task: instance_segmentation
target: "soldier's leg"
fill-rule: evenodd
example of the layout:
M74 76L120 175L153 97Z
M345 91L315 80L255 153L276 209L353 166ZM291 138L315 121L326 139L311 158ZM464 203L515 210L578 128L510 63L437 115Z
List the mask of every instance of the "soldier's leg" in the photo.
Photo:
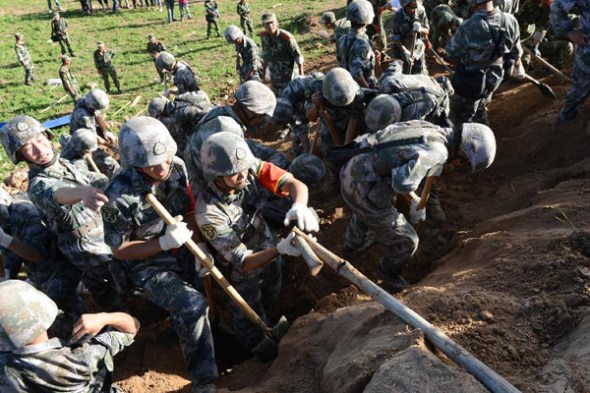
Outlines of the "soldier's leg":
M33 68L29 65L30 66L25 66L25 84L27 85L31 85L34 78L33 75Z
M486 74L486 80L485 97L479 100L476 110L476 114L473 119L475 121L489 126L489 120L488 115L487 108L492 99L493 93L495 92L502 82L504 74L502 67L498 66L491 66Z
M143 288L149 300L170 313L171 324L178 336L184 358L188 367L189 376L193 384L193 388L214 383L217 379L217 369L215 361L213 340L208 315L208 305L205 296L186 283L175 272L162 272L151 277L143 283Z
M251 19L248 18L246 22L247 27L248 27L250 37L251 36L253 36L253 28Z
M245 18L244 18L240 16L240 24L241 30L245 33L243 34L248 35L247 33L246 26L246 22Z
M63 39L59 39L58 42L60 46L61 50L61 55L66 54L66 48L65 39L61 38Z
M170 23L172 22L174 17L173 10L174 4L170 5L171 4L167 1L166 0L166 5L168 22Z
M65 41L65 43L68 49L70 56L75 57L75 54L73 50L69 36L66 36Z
M217 18L214 18L213 22L214 24L217 35L217 37L220 37L221 36L220 32Z
M569 120L575 117L579 108L584 102L590 94L590 73L586 73L578 64L579 58L579 54L575 59L573 72L572 75L573 81L572 85L566 94L564 106L560 112L560 121L564 121Z
M211 33L212 21L208 20L207 21L207 37L209 40Z
M108 266L110 257L105 255L99 255L95 257L101 257L107 260L102 264L94 267L88 266L78 266L82 270L82 280L92 296L99 309L103 311L117 311L122 309L122 302L120 298Z
M122 92L122 88L121 90L120 84L116 70L114 67L111 67L109 71L109 73L117 89L119 94L123 93Z
M82 314L88 312L87 306L80 295L77 292L77 287L82 277L82 273L79 269L68 262L64 261L58 265L51 275L45 282L39 284L39 288L57 304L58 308L66 313L71 314L78 317Z
M180 20L181 22L184 21L185 7L185 5L179 3Z
M186 13L187 17L189 20L192 19L192 16L190 12L189 4L188 2L185 6Z
M104 85L107 93L110 93L110 83L108 73L107 71L100 71L100 74L103 80Z
M343 250L344 257L349 258L353 257L374 243L376 239L375 234L370 231L368 226L364 219L359 216L360 215L353 211L345 235L345 240Z

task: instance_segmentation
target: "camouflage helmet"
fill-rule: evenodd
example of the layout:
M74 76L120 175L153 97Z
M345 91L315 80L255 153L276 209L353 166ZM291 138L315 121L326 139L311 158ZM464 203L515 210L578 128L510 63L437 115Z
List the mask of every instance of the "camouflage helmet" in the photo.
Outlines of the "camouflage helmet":
M232 43L237 39L243 36L243 32L242 31L239 27L234 25L229 25L226 29L224 33L225 38L228 43Z
M100 89L94 89L88 93L84 96L84 100L86 105L89 109L98 110L103 110L109 107L110 101L108 94L104 91Z
M366 110L365 119L367 127L373 132L380 130L391 124L398 122L401 118L402 110L400 103L392 96L387 94L380 94L371 101Z
M329 171L323 161L315 155L307 153L305 153L296 157L290 164L289 171L296 179L301 181L308 186L309 191L317 191L318 187L321 188L324 184L326 179L329 178Z
M119 138L121 161L122 166L127 167L147 167L161 164L165 162L176 153L177 149L176 143L165 126L160 121L150 117L144 116L140 116L130 120L123 124L120 131Z
M400 0L400 5L403 7L405 7L411 4L412 3L417 2L417 0Z
M79 128L71 134L71 137L69 141L69 144L73 150L79 153L83 153L90 152L97 150L98 146L97 134L93 130L85 128Z
M166 98L161 96L157 96L151 100L148 106L148 112L149 116L157 119L160 116L169 100Z
M18 156L17 153L24 145L39 134L47 132L47 129L35 119L29 116L24 115L20 115L13 118L4 125L0 130L2 140L2 144L6 153L14 164L16 164L21 161Z
M191 105L196 107L203 112L207 112L211 107L211 102L207 94L202 90L196 91L198 92L192 91L186 92L175 97L175 102L187 102Z
M170 53L168 52L161 52L156 59L156 67L161 70L164 70L171 71L176 61L175 57Z
M246 109L258 115L263 115L272 116L276 105L276 98L272 90L262 83L254 80L249 80L238 87L235 93L235 99Z
M273 122L280 126L286 126L291 120L294 114L294 110L293 106L289 100L281 97L277 99L277 103L275 109L273 113Z
M461 146L462 155L469 161L473 173L489 167L494 161L496 153L496 141L493 131L485 125L477 123L464 123L462 127L461 142Z
M335 68L327 73L322 84L322 91L323 97L327 99L332 104L341 107L346 106L353 102L354 98L360 90L360 87L348 71L343 68Z
M206 180L210 181L214 181L217 177L231 175L245 171L252 167L256 161L250 149L244 139L236 135L229 132L219 132L207 138L204 142L200 153L203 173Z
M189 154L193 157L195 162L200 163L200 159L201 149L205 140L206 140L212 135L221 132L228 132L243 138L244 136L242 127L232 118L228 116L220 116L206 122L199 126L198 130L190 140Z
M0 283L0 296L3 300L0 304L0 351L5 352L11 352L23 347L31 342L45 332L53 323L58 313L58 309L56 305L49 297L26 282L18 280L8 280Z
M327 12L322 13L320 22L325 25L332 24L336 21L336 17L334 13L334 12L329 11Z
M371 24L375 16L373 6L369 1L365 0L355 0L348 5L347 10L347 19L356 24L365 25Z

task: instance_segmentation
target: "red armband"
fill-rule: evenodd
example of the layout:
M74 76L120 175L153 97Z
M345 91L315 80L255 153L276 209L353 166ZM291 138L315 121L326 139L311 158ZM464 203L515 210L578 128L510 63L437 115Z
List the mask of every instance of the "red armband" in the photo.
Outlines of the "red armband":
M288 195L288 192L281 191L280 187L283 183L285 179L291 175L290 173L271 163L262 161L260 165L257 173L259 184L264 188L272 192L276 195L283 197Z

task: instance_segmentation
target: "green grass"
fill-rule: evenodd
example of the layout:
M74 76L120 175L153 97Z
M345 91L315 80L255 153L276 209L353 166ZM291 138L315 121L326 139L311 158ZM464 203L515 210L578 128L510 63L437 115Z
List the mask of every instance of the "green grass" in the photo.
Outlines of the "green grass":
M82 16L79 1L68 0L61 2L66 11L61 14L68 20L71 40L77 57L73 59L71 67L81 87L91 82L97 83L97 87L103 88L102 80L97 73L92 60L92 54L99 40L118 53L114 61L125 95L111 97L111 107L106 113L108 120L121 122L145 109L150 99L162 91L162 86L157 83L157 74L150 58L146 53L147 35L153 33L164 42L170 52L191 65L198 72L201 87L208 93L213 101L219 103L238 80L234 69L235 58L233 45L227 44L223 37L207 40L203 3L190 3L190 9L194 20L167 24L166 12L126 9L119 13L96 11L92 16ZM61 64L59 44L50 42L50 24L52 15L47 12L46 1L16 2L0 0L0 32L2 47L0 54L0 123L22 113L43 121L69 114L74 106L69 98L47 110L42 111L66 94L61 86L53 89L44 83L50 78L59 78L58 71ZM251 5L255 31L259 32L263 30L260 20L262 13L270 11L275 12L282 26L289 26L293 17L305 12L317 17L325 10L340 10L346 5L344 0L315 1L311 0L254 0ZM23 85L24 71L16 59L14 48L14 34L17 30L25 35L25 43L34 62L37 81L32 87ZM309 33L296 36L308 65L321 56L333 50L331 46ZM220 28L223 36L223 29L231 24L239 25L239 18L235 12L236 1L220 1L219 6L221 11ZM0 178L13 168L1 151ZM136 95L141 95L142 99L137 106L120 109L134 99ZM114 118L108 116L119 111ZM174 16L179 18L177 7ZM255 40L259 45L260 41L256 36Z

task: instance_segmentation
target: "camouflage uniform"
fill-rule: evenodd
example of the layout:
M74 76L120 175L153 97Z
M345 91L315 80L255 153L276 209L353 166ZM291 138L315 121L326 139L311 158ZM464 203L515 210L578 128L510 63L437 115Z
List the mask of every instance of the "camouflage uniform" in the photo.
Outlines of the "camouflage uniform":
M385 50L387 47L387 39L386 34L383 23L383 14L385 7L389 2L389 0L369 0L372 4L375 16L372 24L368 25L366 31L369 38L371 41L376 35L377 47L381 50Z
M250 14L250 4L246 1L240 1L237 5L237 13L240 17L240 25L243 32L248 35L252 36L253 34L252 22Z
M426 136L428 141L382 149L374 153L359 154L350 159L340 174L342 197L353 212L345 237L345 250L359 251L366 247L371 236L383 245L385 252L380 262L380 270L385 277L398 274L417 249L418 243L418 236L415 230L395 208L396 194L405 194L416 190L424 178L439 173L448 156L448 148L452 143L452 128L444 129L422 121L394 124L368 137L364 142L368 145L389 141Z
M366 80L370 87L376 87L377 82L374 71L375 67L375 56L368 37L365 33L358 30L357 28L351 27L347 34L343 36L339 39L337 53L339 66L348 70L353 78L362 77Z
M119 301L109 269L111 254L109 247L104 243L102 220L99 213L86 208L83 201L78 202L72 205L59 205L54 198L54 191L63 188L82 186L93 186L99 188L105 188L108 179L103 175L79 170L65 160L57 159L54 163L45 167L31 166L29 170L29 189L28 193L31 200L47 220L52 231L58 235L58 248L68 260L82 271L83 280L98 305L103 308L115 308L120 306Z
M276 94L280 94L285 86L300 74L296 64L302 65L304 61L302 53L295 39L292 34L282 29L277 29L276 35L271 35L265 31L260 34L262 46L261 58L268 66L272 87Z
M425 9L427 17L429 18L429 20L433 21L432 15L431 14L434 8L435 8L439 5L443 4L444 5L449 5L450 0L423 0L422 4Z
M80 99L80 89L77 81L75 77L71 71L69 65L63 64L59 70L59 75L63 85L64 89L72 98L75 105Z
M418 21L424 28L429 29L429 24L425 9L419 5L413 15L408 15L403 7L396 11L393 16L393 38L394 43L392 51L393 57L397 59L401 59L404 63L404 72L409 72L409 65L396 43L401 43L408 51L412 52L412 45L414 41L414 35L416 35L414 50L414 63L412 67L412 74L423 74L427 76L428 72L426 65L425 52L426 47L421 34L413 32L413 24Z
M186 63L182 61L178 61L175 66L173 71L174 75L174 83L178 90L178 95L188 92L198 92L200 89L197 82L193 71L191 67Z
M76 131L71 135L63 134L60 138L60 144L62 145L62 149L60 153L60 157L66 160L79 170L88 172L92 172L93 168L89 164L88 160L84 156L87 152L80 151L77 146L74 146L71 141L76 135ZM110 179L119 171L120 167L119 163L111 156L102 150L97 149L91 152L93 160L101 172L107 176Z
M62 16L58 19L53 19L51 23L52 33L52 37L55 37L58 41L60 45L62 54L66 54L66 46L70 56L75 56L74 52L71 46L71 42L67 30L68 24L66 20Z
M56 337L40 344L28 345L13 351L0 353L0 389L3 393L77 391L110 392L121 392L119 388L112 386L113 356L120 352L126 347L133 343L133 334L113 331L107 331L96 336L81 344L66 346Z
M119 81L116 70L112 62L112 60L116 53L111 50L107 50L104 52L102 52L99 49L95 50L93 55L95 66L98 72L101 76L103 80L107 93L110 93L110 87L109 76L111 77L119 93L121 93L121 89Z
M564 106L560 113L560 120L567 120L575 117L578 109L590 94L590 43L583 47L577 47L574 62L574 67L572 76L574 81L566 96ZM576 8L580 16L579 21L581 31L588 37L590 37L590 5L587 1L573 0L555 0L551 6L551 24L557 36L563 37L574 30L574 26L568 14Z
M163 251L140 260L121 261L123 269L135 287L142 289L149 300L169 312L171 324L178 336L183 354L189 369L189 375L194 384L203 385L214 382L217 378L212 336L208 316L208 305L205 296L188 283L194 280L194 257L185 246L177 250ZM105 242L113 248L130 241L156 239L165 233L166 225L146 200L145 195L152 190L152 184L134 168L127 168L115 177L105 192L110 201L102 209L105 232ZM153 191L156 196L173 216L187 214L193 210L194 199L187 188L188 183L186 169L182 160L175 157L171 167L170 176Z
M450 4L456 15L460 17L465 20L469 18L474 14L473 9L470 4L470 0L453 0Z
M219 30L219 26L217 20L219 16L217 1L213 0L205 0L204 4L206 11L207 33L207 38L210 38L212 25L214 26L218 37L222 36L221 35Z
M257 160L248 173L248 186L233 196L221 190L212 182L198 197L195 211L197 224L209 243L216 252L215 259L217 265L246 301L263 320L268 321L263 304L267 305L277 300L281 287L283 260L281 256L262 268L247 272L242 271L244 259L253 252L264 250L276 246L278 237L260 214L262 208L260 194L262 187L259 176L262 166L269 166L273 164ZM234 326L237 337L246 348L252 349L260 342L262 335L260 328L251 322L233 301L230 305L234 318ZM279 190L286 178L284 175L278 182L272 192L282 195Z
M35 79L34 74L34 68L32 60L27 49L25 45L16 43L15 46L15 50L17 57L18 62L22 64L22 65L25 70L25 84L30 86Z
M476 121L487 125L487 107L495 90L499 87L504 75L503 67L510 66L516 62L522 54L519 29L517 20L511 15L495 9L489 12L482 10L477 12L460 26L445 47L447 58L460 63L453 77L452 81L455 92L452 103L452 112L458 128L465 122ZM485 73L483 89L479 79L475 78L477 86L471 86L472 74L478 76L481 72ZM467 96L466 90L471 91L482 92L479 96Z
M235 46L236 51L241 59L240 65L238 71L241 82L244 82L251 79L260 81L262 78L261 71L262 73L262 66L256 43L251 39L244 35L241 43L236 43Z
M351 28L351 24L349 20L345 18L342 18L335 21L333 29L334 29L334 40L337 44L338 43L341 37L345 35L349 32Z
M166 46L160 41L159 41L152 42L148 42L147 45L147 51L151 56L157 71L160 78L160 82L163 83L165 82L165 76L164 72L155 65L156 63L156 59L157 55L161 52L167 51Z
M440 4L433 9L430 15L431 25L431 40L434 48L444 47L449 39L453 34L454 29L459 26L458 17L449 6L445 4Z

